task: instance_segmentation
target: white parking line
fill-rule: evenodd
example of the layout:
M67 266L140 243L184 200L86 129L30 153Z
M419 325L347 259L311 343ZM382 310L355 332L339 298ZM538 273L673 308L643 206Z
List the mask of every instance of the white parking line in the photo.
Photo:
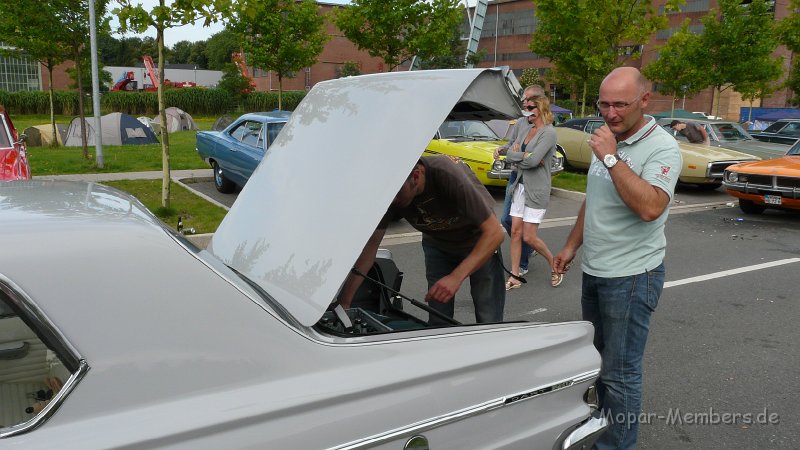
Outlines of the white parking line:
M764 269L778 266L788 264L800 262L800 258L790 258L766 263L759 264L713 273L664 283L664 288L666 288L714 279L752 271Z

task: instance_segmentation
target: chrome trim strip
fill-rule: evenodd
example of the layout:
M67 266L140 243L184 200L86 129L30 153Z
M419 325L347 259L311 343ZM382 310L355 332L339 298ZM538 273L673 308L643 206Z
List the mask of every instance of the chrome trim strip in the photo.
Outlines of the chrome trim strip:
M449 413L427 419L365 438L329 448L329 450L351 450L371 447L387 443L389 441L406 436L411 436L444 425L452 423L512 404L561 390L588 381L599 376L600 370L596 369L588 372L582 373L560 381L524 391L518 394L505 396Z
M0 439L25 433L39 426L51 417L90 369L87 363L47 316L21 287L4 275L0 273L0 292L18 307L22 312L25 318L33 323L34 331L45 343L49 347L62 359L65 366L71 373L70 377L42 411L28 421L9 427L0 429Z

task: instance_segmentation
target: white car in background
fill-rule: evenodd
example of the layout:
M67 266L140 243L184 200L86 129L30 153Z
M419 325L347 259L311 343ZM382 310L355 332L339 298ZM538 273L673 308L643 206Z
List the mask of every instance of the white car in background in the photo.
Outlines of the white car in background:
M355 307L345 310L334 300L356 259L436 129L446 118L488 119L518 115L517 82L498 69L388 72L318 83L298 106L249 180L205 251L168 229L132 197L102 185L45 181L10 182L0 185L0 213L6 238L0 257L0 385L2 422L0 444L28 449L93 448L436 449L558 449L590 447L607 422L592 406L592 387L600 368L600 357L593 345L593 327L588 322L427 325L426 314L397 306L402 275L384 250L370 274L377 282L363 285Z

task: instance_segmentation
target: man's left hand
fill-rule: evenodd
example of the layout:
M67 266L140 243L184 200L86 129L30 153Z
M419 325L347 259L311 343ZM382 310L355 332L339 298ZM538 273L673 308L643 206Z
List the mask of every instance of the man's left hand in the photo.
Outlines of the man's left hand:
M595 130L589 139L588 142L595 155L601 162L606 155L617 153L617 142L615 136L606 124Z
M450 274L437 281L429 290L425 298L426 301L436 301L442 303L446 303L452 300L460 287L461 283L457 276Z

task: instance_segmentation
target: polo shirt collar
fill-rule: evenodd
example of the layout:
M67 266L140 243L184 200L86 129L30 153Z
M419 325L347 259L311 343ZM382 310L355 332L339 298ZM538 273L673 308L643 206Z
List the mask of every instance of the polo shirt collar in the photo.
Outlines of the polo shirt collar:
M646 121L644 126L633 135L625 140L619 142L618 144L633 145L642 140L652 133L656 127L658 127L654 117L649 115L645 115Z

